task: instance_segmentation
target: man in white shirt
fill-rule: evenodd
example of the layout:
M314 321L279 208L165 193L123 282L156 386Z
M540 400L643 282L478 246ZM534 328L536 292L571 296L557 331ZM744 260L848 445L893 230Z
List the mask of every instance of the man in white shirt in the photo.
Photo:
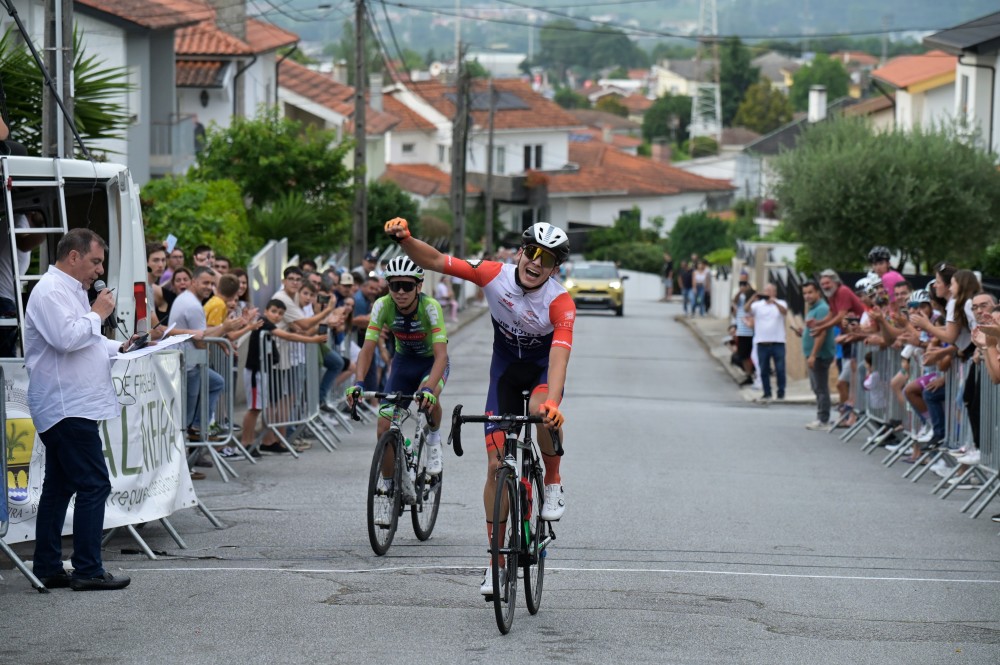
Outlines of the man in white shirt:
M763 389L762 402L769 402L772 396L770 380L772 360L777 386L777 399L782 400L785 396L786 381L785 362L785 344L786 340L785 319L787 312L787 303L776 297L777 292L774 284L768 284L747 303L746 307L754 319L754 343L757 348L759 371Z
M131 582L129 576L115 577L102 568L101 547L105 502L112 489L97 421L119 417L121 411L112 382L111 359L122 349L120 344L101 335L101 322L113 312L115 301L111 290L103 289L91 306L86 292L103 273L106 243L88 228L71 230L58 243L55 263L35 286L27 303L24 332L25 362L29 377L28 404L38 434L45 447L45 474L37 515L33 572L49 588L70 587L76 590L110 590L123 588ZM61 536L69 501L76 494L73 522L73 575L66 575L61 558Z

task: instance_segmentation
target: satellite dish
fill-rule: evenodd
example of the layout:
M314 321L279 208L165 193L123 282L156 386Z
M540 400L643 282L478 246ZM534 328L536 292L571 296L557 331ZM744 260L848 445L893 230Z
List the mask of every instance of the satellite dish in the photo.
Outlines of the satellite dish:
M433 77L438 77L442 74L444 70L444 66L440 62L436 61L430 64L429 69L429 74Z

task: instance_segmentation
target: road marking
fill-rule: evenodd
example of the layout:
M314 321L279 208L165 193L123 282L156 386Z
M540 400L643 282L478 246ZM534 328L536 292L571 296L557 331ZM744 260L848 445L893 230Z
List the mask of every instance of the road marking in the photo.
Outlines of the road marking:
M971 584L1000 584L1000 580L982 579L889 577L864 576L800 574L671 569L661 568L648 569L626 568L598 568L552 567L546 566L546 570L552 572L590 572L701 575L735 576L863 581L924 582L966 583ZM295 569L252 567L195 567L173 568L140 568L124 569L128 572L204 572L208 571L225 572L274 572L308 574L373 574L389 572L425 571L444 570L459 570L478 571L483 570L484 566L451 566L428 565L424 566L396 566L368 569Z

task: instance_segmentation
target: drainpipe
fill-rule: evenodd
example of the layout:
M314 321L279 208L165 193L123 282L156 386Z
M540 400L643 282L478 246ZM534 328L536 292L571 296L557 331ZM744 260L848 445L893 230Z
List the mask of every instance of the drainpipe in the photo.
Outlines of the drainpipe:
M965 54L959 54L958 63L969 67L986 69L990 70L992 74L991 79L990 108L989 121L989 130L988 135L989 139L988 146L988 152L994 153L993 142L995 106L996 70L994 66L982 64L974 64L963 62L962 58Z
M275 106L277 107L279 103L279 96L278 92L280 75L279 73L280 65L295 52L299 49L296 42L288 52L278 59L275 65L275 89L274 93L275 97Z
M244 66L238 69L233 80L233 108L232 115L235 119L237 115L238 91L238 79L243 74L256 62L258 58L257 54L253 54L252 59Z

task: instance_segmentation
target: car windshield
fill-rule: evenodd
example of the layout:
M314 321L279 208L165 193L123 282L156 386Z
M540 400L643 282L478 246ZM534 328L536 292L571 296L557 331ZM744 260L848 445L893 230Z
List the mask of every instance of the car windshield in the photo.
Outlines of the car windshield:
M573 268L572 277L580 279L614 279L618 277L616 268L612 265L584 265Z

